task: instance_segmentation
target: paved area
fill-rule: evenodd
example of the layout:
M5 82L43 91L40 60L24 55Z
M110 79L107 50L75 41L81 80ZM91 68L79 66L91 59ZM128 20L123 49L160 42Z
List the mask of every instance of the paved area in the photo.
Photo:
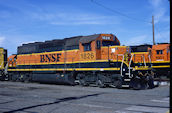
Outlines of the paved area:
M30 83L10 82L6 81L0 82L0 113L164 113L169 112L169 85L160 86L153 89L143 90L118 89L114 88L108 88L88 87L74 86L54 85L46 84Z

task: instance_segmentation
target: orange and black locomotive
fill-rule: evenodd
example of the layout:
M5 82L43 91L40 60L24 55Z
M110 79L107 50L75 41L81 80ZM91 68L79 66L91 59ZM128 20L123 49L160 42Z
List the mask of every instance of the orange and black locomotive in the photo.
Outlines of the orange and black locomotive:
M130 47L132 52L132 54L136 54L134 56L134 63L139 66L142 66L151 65L152 69L152 71L154 74L154 78L170 78L170 44L168 43L159 43L161 44L151 45L146 45L132 46Z
M29 81L44 82L62 84L70 84L74 85L77 82L82 85L85 86L92 84L96 84L100 87L105 87L111 85L119 88L126 87L130 87L136 89L144 89L149 87L152 88L153 86L153 81L152 77L151 70L152 69L150 65L144 66L137 66L134 61L134 53L131 53L130 47L126 46L120 46L120 42L116 36L112 34L93 34L95 35L83 36L79 36L62 39L42 42L38 42L26 44L18 47L17 55L11 55L8 59L9 64L8 65L8 75L10 80L17 81Z

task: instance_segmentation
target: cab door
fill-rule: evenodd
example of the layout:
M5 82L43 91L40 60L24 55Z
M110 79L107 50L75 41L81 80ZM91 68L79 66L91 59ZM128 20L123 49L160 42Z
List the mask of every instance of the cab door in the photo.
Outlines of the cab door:
M101 40L96 40L95 50L96 52L96 60L100 60L101 58Z

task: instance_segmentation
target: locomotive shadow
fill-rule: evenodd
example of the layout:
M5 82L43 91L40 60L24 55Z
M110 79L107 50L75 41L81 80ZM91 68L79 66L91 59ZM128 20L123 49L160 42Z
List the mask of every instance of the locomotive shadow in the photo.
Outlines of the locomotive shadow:
M58 104L62 102L65 102L73 100L77 100L89 97L98 96L106 93L95 93L97 94L83 95L85 96L73 97L67 97L59 99L58 99L54 102L47 103L43 104L36 105L25 107L18 109L5 112L2 113L12 113L20 111L22 111L33 108L45 106L54 104Z

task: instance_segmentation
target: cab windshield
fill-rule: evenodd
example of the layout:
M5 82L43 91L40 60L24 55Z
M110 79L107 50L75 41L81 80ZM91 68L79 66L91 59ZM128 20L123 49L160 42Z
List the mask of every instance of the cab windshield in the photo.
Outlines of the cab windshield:
M114 46L115 44L115 42L113 41L102 41L102 46Z

